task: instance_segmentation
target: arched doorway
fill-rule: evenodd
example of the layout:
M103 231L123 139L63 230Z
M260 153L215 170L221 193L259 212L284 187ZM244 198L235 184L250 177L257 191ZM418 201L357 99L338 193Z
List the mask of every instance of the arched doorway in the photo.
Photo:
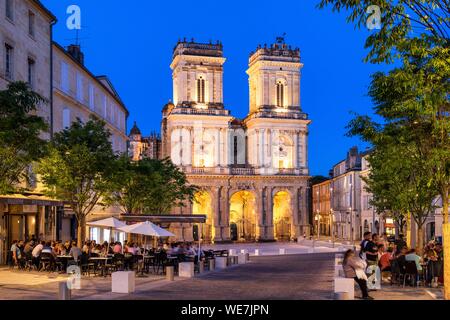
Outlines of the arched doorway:
M199 240L199 236L204 242L212 242L214 238L214 226L213 222L212 199L210 193L206 191L200 191L195 194L193 204L192 211L193 215L198 214L206 215L207 218L205 223L201 226L198 224L194 226L193 231L193 236L195 241Z
M253 193L248 191L240 191L235 193L234 193L230 199L230 221L231 237L235 237L239 241L256 241L256 201L255 197Z
M286 241L290 240L291 236L292 221L291 198L290 194L285 191L279 191L274 195L273 202L273 214L274 232L274 236L276 240L282 240Z

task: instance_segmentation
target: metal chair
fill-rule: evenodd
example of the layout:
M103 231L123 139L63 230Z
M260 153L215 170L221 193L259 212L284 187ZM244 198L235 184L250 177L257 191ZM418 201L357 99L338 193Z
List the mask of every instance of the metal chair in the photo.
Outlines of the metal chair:
M417 282L418 270L415 261L406 261L405 270L403 281L403 287L405 287L407 277L408 278L410 282L412 279L412 285L415 286L416 286Z

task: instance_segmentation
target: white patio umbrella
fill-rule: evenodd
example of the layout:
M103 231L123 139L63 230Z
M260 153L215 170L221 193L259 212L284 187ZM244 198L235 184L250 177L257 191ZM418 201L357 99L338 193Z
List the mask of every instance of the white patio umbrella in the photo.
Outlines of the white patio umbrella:
M125 223L113 217L109 217L111 218L107 218L95 221L90 222L86 223L91 226L101 227L110 229L110 238L109 245L111 245L112 235L112 230L115 229L119 229L128 225Z
M132 225L128 225L123 227L117 228L120 230L129 233L144 235L148 236L165 237L175 236L174 234L154 224L149 221L144 221L146 222L137 223Z
M138 223L119 228L118 229L127 233L139 234L141 235L148 236L163 237L168 236L168 237L172 236L176 236L174 234L154 224L149 221L145 221L145 222ZM145 256L145 251L146 243L144 243L144 254ZM143 268L142 270L142 276L143 274Z

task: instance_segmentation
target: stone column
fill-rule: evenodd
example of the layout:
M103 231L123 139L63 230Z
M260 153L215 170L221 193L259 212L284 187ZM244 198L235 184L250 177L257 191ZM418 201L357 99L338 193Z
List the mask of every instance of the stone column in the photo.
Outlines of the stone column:
M300 188L294 188L292 192L291 204L292 212L292 223L291 234L291 238L295 239L301 236L301 226L299 202Z
M260 188L254 191L257 193L256 200L256 239L264 239L265 228L264 225L265 225L264 220L264 212L263 214L264 209L264 205L263 200L264 202L264 197L263 192L264 194L264 189Z
M229 200L230 195L229 194L229 187L223 187L222 189L221 200L221 206L220 225L221 233L220 231L222 241L229 241L230 239L229 215L229 211L230 207Z
M220 221L221 207L221 188L223 187L213 187L211 190L213 195L212 198L213 204L212 202L214 212L213 213L213 223L214 233L214 237L213 242L217 242L222 240L221 233Z
M193 147L192 138L193 132L192 127L188 128L187 129L190 135L186 139L188 143L186 144L187 148L187 149L183 151L183 155L185 152L187 155L187 163L184 165L188 166L192 166L192 156L193 152L192 151Z
M266 191L266 205L267 203L266 210L266 231L265 240L274 240L274 236L273 215L273 192L274 188L269 186Z
M261 129L260 132L260 151L259 149L260 155L260 166L264 168L265 166L265 146L264 148L265 140L265 129Z
M300 132L296 131L294 133L294 147L293 154L294 152L293 167L294 169L298 169L299 167L299 133Z
M303 236L303 233L306 233L308 236L310 232L310 228L308 218L307 196L307 188L305 187L301 187L299 193L299 199L300 219L299 224L300 222L302 227L300 231Z
M195 135L199 132L193 127L191 129L191 167L195 167L196 166L195 159L195 153L196 139Z
M228 156L227 158L228 150L228 144L227 133L226 128L222 128L220 132L221 136L220 143L221 141L221 162L220 162L222 167L226 167L228 164Z
M214 157L214 167L219 167L220 165L220 129L217 129L215 132L215 138Z
M303 151L302 160L302 166L305 168L309 167L308 166L307 152L308 136L308 132L305 130L303 134L303 148L302 153Z

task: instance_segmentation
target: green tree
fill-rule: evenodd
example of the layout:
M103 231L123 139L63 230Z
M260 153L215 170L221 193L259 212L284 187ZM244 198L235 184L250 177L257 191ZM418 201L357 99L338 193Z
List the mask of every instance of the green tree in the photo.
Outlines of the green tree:
M347 13L347 22L352 23L358 28L366 28L369 17L374 12L369 10L370 6L376 5L380 10L380 30L376 30L367 37L365 47L369 52L365 60L373 63L388 62L392 62L400 56L398 52L398 47L403 45L410 40L418 37L422 37L426 38L437 46L442 48L449 47L450 5L448 0L321 0L317 7L321 9L327 7L331 7L333 12L343 12Z
M56 134L50 144L49 155L42 160L39 167L39 172L42 176L42 180L47 188L47 194L69 203L76 217L78 223L77 230L77 238L79 246L86 237L86 218L92 211L102 197L106 196L110 188L114 162L116 158L111 146L109 139L111 135L104 122L92 116L89 121L84 124L79 119L68 128Z
M430 162L424 157L414 139L407 135L409 131L395 123L389 123L381 127L358 118L351 123L351 134L360 134L364 140L371 142L374 147L368 158L371 170L365 179L367 190L374 195L371 204L376 207L378 212L389 211L400 224L404 223L409 213L418 226L417 233L417 244L420 251L424 246L423 226L426 219L435 207L434 202L439 189L430 180Z
M158 214L165 214L170 213L171 209L175 207L184 207L187 202L193 202L195 193L198 191L198 187L195 186L188 183L185 173L175 166L169 158L166 158L161 160L151 159L144 159L144 165L148 167L146 170L150 171L154 180L154 184L146 198L143 205L143 210L146 212Z
M43 119L35 114L40 104L45 102L45 99L38 94L32 91L26 83L22 82L14 82L9 84L6 90L0 91L0 194L12 192L18 188L19 183L29 180L29 172L28 167L44 155L45 151L46 142L41 136L43 132L47 130L47 125Z
M123 155L116 163L115 169L112 178L111 191L105 199L108 205L119 205L125 213L141 213L164 214L170 213L171 209L174 207L184 206L187 200L192 203L197 187L188 184L185 174L168 159L159 160L145 158L135 162L130 160L127 155Z
M407 136L414 140L415 146L429 170L428 183L436 186L443 201L443 211L444 223L443 230L445 259L444 257L445 298L450 300L450 227L448 223L450 171L450 145L449 137L450 129L449 82L450 60L449 56L450 41L449 37L450 15L449 0L322 0L318 7L332 6L332 10L338 12L345 11L349 13L347 20L359 27L365 26L369 15L366 11L370 5L378 5L381 11L381 30L375 30L368 36L365 46L370 50L365 60L374 63L399 61L401 65L387 74L378 73L373 76L370 95L374 101L376 113L382 116L385 122L398 124L409 130Z

